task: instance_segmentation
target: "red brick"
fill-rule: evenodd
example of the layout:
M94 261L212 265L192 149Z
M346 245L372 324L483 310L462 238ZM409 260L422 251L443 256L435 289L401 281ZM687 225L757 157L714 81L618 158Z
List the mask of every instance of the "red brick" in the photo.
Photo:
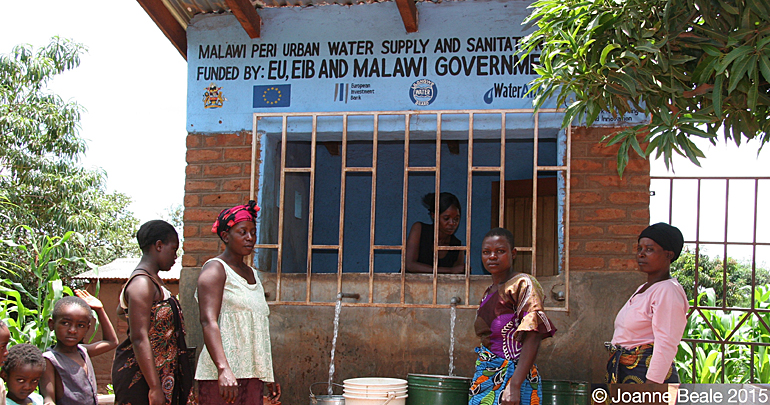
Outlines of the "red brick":
M222 186L222 191L247 191L250 189L250 185L251 181L249 177L244 179L237 179L225 181Z
M213 181L195 180L188 180L185 184L185 191L210 191L212 192L217 190L218 183Z
M604 259L600 257L570 257L570 270L588 270L605 269Z
M593 204L598 202L601 200L601 196L595 192L572 192L571 195L571 203L576 204Z
M199 196L187 194L184 198L184 207L196 207L200 205L200 200Z
M206 177L215 177L230 176L239 175L242 173L241 164L212 164L204 166L203 172Z
M620 242L608 241L589 241L591 242L586 242L585 247L587 252L596 252L619 253L624 253L628 252L628 245L624 243Z
M201 162L220 161L222 157L222 152L218 149L188 149L187 154L187 163L197 162Z
M219 239L207 238L208 239L195 238L193 239L186 239L184 242L184 252L216 252L219 247Z
M645 228L649 223L650 215L649 208L643 208L645 209L640 209L632 211L631 212L631 218L633 218L637 223L644 224Z
M250 133L248 136L244 136L244 134L218 134L204 137L204 142L206 146L241 146L245 144L245 139L250 137Z
M604 209L598 209L591 215L586 215L585 220L590 221L602 221L622 219L626 218L626 211L621 209L606 208Z
M623 128L611 127L581 127L572 127L572 138L573 142L578 141L592 141L596 143L600 142L606 136L619 132Z
M570 236L572 237L576 236L579 237L583 236L600 235L604 234L604 230L602 227L587 225L585 226L574 226L570 227Z
M615 158L619 149L619 145L606 146L605 144L599 143L595 143L590 149L587 156L597 156L610 157Z
M611 234L625 236L638 236L641 232L641 231L645 229L646 225L610 225L609 230Z
M229 162L244 162L251 161L251 147L243 148L232 148L224 149L224 161Z
M649 205L649 194L648 190L643 192L614 192L609 195L609 201L615 204L622 204L626 205L641 204Z
M216 209L194 208L185 209L183 219L185 223L192 222L201 222L212 223L216 219L219 214L220 210Z
M242 193L223 193L219 194L206 195L202 199L202 206L232 206L245 203L244 196Z
M202 171L202 166L200 165L187 165L185 169L186 175L188 178L191 177L199 177Z
M581 216L579 210L573 208L573 209L570 210L570 221L574 222L572 223L580 221Z
M610 259L609 265L610 269L615 270L637 270L638 268L637 263L635 259L622 259L617 258L613 259Z
M196 257L192 255L188 254L184 254L182 258L182 266L185 267L197 267L198 263Z
M199 227L196 225L185 225L183 230L183 234L184 238L188 238L197 236L199 232Z
M199 146L200 146L201 142L200 141L201 135L193 134L188 134L186 141L186 144L187 148L195 148Z
M603 171L603 166L601 160L587 159L577 159L573 158L571 162L573 171L582 172L599 172Z
M590 182L596 183L604 187L627 187L637 186L649 189L650 181L648 176L625 176L621 178L615 173L607 175L598 175L588 176L587 179Z
M577 251L579 247L579 242L575 241L570 241L569 247L570 251Z
M636 173L637 174L645 174L649 177L650 168L649 161L645 159L638 157L631 156L631 158L628 163L624 170L624 177L630 174ZM617 174L617 160L613 160L608 163L608 168L607 170ZM635 152L629 152L635 155Z

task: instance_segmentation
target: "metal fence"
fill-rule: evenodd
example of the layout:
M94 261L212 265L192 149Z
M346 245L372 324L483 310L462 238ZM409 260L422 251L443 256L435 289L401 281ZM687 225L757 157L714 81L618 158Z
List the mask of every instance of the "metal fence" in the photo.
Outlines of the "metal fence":
M680 283L691 292L692 305L688 314L688 326L677 356L679 362L688 361L688 369L683 371L693 382L722 383L770 382L770 364L768 357L770 342L770 288L768 276L770 257L770 219L767 209L770 198L770 177L651 177L651 222L665 221L679 227L683 231L686 246L691 250L693 263L682 264ZM714 289L714 294L707 292L708 288Z

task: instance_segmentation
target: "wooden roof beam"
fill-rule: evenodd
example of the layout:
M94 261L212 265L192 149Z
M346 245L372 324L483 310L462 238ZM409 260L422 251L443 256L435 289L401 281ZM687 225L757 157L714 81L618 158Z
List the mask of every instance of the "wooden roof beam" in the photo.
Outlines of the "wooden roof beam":
M259 38L260 36L261 19L256 10L249 0L224 0L251 39Z
M171 13L160 0L137 0L137 1L178 51L187 61L187 45L186 30L174 17Z
M417 12L415 0L396 0L397 5L403 21L407 33L413 33L418 31Z

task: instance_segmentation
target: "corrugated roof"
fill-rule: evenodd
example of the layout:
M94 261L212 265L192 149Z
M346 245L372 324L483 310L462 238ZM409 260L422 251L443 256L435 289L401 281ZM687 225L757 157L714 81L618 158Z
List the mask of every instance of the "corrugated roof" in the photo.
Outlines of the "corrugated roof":
M201 14L215 14L229 12L231 11L224 0L162 0L163 3L185 29L194 15ZM393 0L255 0L250 0L251 4L257 9L266 8L289 7L303 7L329 5L333 4L344 5L365 4L385 2L390 2ZM415 0L419 2L424 0Z
M127 280L140 261L140 258L118 258L112 262L103 266L99 266L97 276L97 271L93 270L79 274L72 278L79 279L88 279L115 280ZM167 281L177 281L179 280L182 267L181 260L176 262L172 268L168 271L164 271L159 273L162 280Z

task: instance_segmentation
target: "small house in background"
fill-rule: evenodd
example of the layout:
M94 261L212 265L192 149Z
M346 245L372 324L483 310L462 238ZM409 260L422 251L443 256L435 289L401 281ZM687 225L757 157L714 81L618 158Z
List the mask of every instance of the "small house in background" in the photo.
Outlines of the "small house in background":
M118 319L117 311L121 289L139 263L140 258L119 258L108 264L100 267L96 270L87 271L76 276L72 279L86 281L85 289L96 296L97 284L99 288L98 298L101 300L110 319L117 332L120 342L127 338L127 322ZM97 380L98 390L101 395L107 393L107 385L111 383L111 370L114 350L102 355L92 358L93 365ZM161 278L173 295L177 295L179 288L179 279L182 266L179 261L168 271L160 273ZM101 339L101 327L93 338L96 340ZM89 338L93 331L88 334Z

